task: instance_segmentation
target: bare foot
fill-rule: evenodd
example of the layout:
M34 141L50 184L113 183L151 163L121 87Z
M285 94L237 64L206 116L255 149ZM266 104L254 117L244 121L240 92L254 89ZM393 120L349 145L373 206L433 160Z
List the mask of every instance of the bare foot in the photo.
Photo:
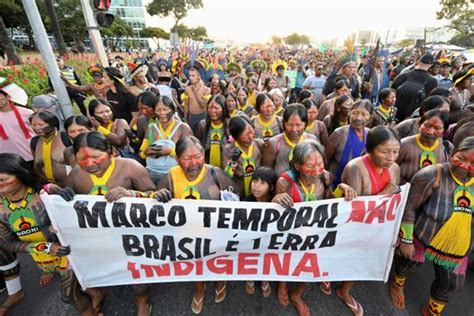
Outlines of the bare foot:
M101 315L103 314L101 310L102 308L102 303L106 294L106 290L103 288L92 288L87 290L87 291L90 295L92 299L92 307L94 311L97 315Z
M291 295L291 301L292 303L295 307L297 311L299 316L310 316L311 314L310 310L306 303L305 302L301 297L302 296Z
M5 301L4 301L0 307L0 316L5 316L12 307L18 303L24 298L25 294L24 290L23 289L18 292L12 295L9 295Z
M279 283L278 286L277 290L277 294L278 300L281 305L286 306L289 304L288 289L286 285L286 282L285 284Z
M395 307L399 309L405 309L405 299L403 287L398 286L392 283L389 286L389 292L391 299L392 302Z
M147 302L149 301L137 301L137 316L149 316L151 315L152 307L151 303Z
M54 274L52 273L42 273L40 277L39 286L41 288L43 288L47 286L51 283L54 278Z

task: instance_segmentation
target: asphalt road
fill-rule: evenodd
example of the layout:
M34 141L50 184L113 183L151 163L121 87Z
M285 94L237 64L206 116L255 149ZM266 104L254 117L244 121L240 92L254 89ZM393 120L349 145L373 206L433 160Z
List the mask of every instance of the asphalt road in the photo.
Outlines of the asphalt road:
M407 308L402 311L396 310L392 305L388 295L387 284L380 282L358 282L353 291L354 295L361 303L365 311L365 315L420 315L420 309L429 297L429 291L434 275L432 266L428 262L408 279L406 287L407 303ZM276 297L276 284L272 284L272 295L268 298L262 297L257 283L257 292L252 296L246 294L243 282L228 282L228 294L223 303L214 304L214 287L212 283L208 284L206 297L202 315L297 315L296 311L292 306L282 307ZM39 275L37 267L27 255L20 255L22 284L26 291L26 298L11 311L10 315L58 316L67 315L77 315L74 309L60 300L60 294L58 278L47 287L42 289L38 287ZM193 315L190 307L194 286L190 283L154 284L151 291L151 298L153 306L152 315ZM308 303L313 315L352 315L335 295L326 296L320 292L319 287L313 284L306 291L304 297ZM133 295L130 288L122 286L108 288L103 307L104 315L134 315L135 307ZM455 316L474 315L474 272L468 270L465 288L452 301L445 309L444 316ZM2 294L0 300L4 300L7 294Z

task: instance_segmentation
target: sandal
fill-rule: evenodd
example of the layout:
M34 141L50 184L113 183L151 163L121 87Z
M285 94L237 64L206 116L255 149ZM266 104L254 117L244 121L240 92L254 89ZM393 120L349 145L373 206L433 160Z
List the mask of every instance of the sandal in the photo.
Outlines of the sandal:
M341 301L350 309L354 316L363 316L364 313L361 304L358 302L351 296L351 302L345 300L339 290L336 290L336 294Z
M320 282L319 285L321 292L326 295L331 295L332 293L331 287L331 283L329 282Z
M192 310L194 314L200 314L202 310L203 306L203 303L205 295L206 286L204 283L204 292L202 297L198 300L196 297L196 292L193 296L191 307Z
M53 280L55 276L53 273L42 273L40 277L39 286L41 288L43 288L49 285Z
M23 289L19 291L19 292L7 297L7 298L2 304L0 307L0 316L4 316L8 314L10 310L23 299L25 295L25 291ZM7 302L10 299L11 302ZM6 302L8 305L5 305Z
M255 285L254 281L246 281L245 288L245 292L246 290L247 294L252 295L255 293Z
M311 316L311 313L309 307L303 302L297 303L296 301L292 300L292 303L295 307L297 311L299 316Z
M401 310L405 309L405 297L403 293L401 295L396 289L404 289L396 285L392 282L389 286L389 293L392 303L396 308Z
M272 290L269 282L267 281L262 281L261 285L262 295L266 298L268 298L271 294Z
M215 303L217 304L223 301L226 297L227 291L226 287L226 283L224 283L224 285L219 291L216 286L215 291Z
M277 294L279 303L284 306L288 306L289 302L288 292L288 288L286 287L285 286L285 291L280 290L280 287L278 287Z
M150 316L152 315L152 304L150 303L147 304L148 308L148 312L147 315ZM102 315L104 314L100 312L100 313L96 311L97 315L102 314ZM137 310L137 315L141 315L138 312Z

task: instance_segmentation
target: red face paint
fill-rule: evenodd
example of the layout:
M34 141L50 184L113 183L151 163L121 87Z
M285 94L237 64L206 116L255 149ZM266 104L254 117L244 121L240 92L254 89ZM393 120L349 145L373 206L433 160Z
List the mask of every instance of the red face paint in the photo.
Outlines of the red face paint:
M81 168L86 170L92 167L97 167L106 162L111 158L108 153L86 147L84 147L79 149L78 153L76 154L76 158L77 162Z
M17 178L13 176L9 176L6 178L0 178L0 192L4 192L11 191L11 189L17 182Z
M300 173L303 174L308 175L312 177L317 177L321 175L323 173L324 169L324 162L321 155L317 152L314 152L308 156L304 163L305 164L300 165Z

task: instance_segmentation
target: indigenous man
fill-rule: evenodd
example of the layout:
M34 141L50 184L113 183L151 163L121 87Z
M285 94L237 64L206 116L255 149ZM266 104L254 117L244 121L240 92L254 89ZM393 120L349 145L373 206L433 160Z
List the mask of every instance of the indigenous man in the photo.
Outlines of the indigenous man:
M202 82L200 74L197 69L191 68L189 71L189 79L191 84L187 87L186 87L185 91L181 97L183 101L183 106L184 118L188 123L192 130L196 130L198 123L202 120L206 118L206 110L207 102L209 98L210 94L210 89Z
M226 83L228 84L232 82L236 88L237 89L245 85L245 81L243 77L241 75L241 66L236 63L231 62L227 65L227 69L229 73L225 78Z
M184 199L193 199L220 200L220 191L231 187L235 188L234 183L225 174L222 170L204 163L205 159L204 149L197 138L193 136L188 136L180 139L176 145L176 158L178 165L172 168L167 177L162 177L157 186L159 190L151 195L161 202L168 202L171 198ZM193 297L191 306L192 310L195 314L199 314L202 310L205 296L205 282L195 282L196 288ZM226 297L226 284L223 280L216 283L215 296L215 303L221 303Z
M90 92L98 99L105 99L109 88L103 83L103 71L101 67L96 66L92 66L88 68L89 75L90 74L95 82L85 85L78 85L71 82L64 76L61 77L68 87L73 90L84 93Z
M430 110L422 117L419 123L419 134L402 139L400 153L397 162L400 167L401 173L401 183L403 184L410 181L414 174L419 170L427 166L436 164L446 162L452 149L451 144L444 144L441 137L448 126L448 117L446 113L439 110Z
M393 304L400 309L405 309L404 285L407 277L421 264L427 259L433 262L436 278L431 287L431 294L428 304L423 306L422 314L426 316L440 315L443 309L457 291L461 290L465 281L465 274L471 247L472 226L471 228L474 196L474 137L468 137L455 149L448 163L444 163L427 167L417 172L413 178L401 226L399 252L395 262L395 276L390 286L390 294Z
M66 188L59 193L62 196L67 200L72 200L75 194L104 195L106 199L110 202L114 201L122 197L147 197L149 192L155 189L155 187L144 167L134 160L130 159L116 158L112 158L112 148L103 135L98 132L81 133L75 140L73 148L77 163L68 179ZM133 285L132 287L137 303L137 315L142 316L151 315L151 304L149 301L148 292L150 287L147 283L143 285Z

